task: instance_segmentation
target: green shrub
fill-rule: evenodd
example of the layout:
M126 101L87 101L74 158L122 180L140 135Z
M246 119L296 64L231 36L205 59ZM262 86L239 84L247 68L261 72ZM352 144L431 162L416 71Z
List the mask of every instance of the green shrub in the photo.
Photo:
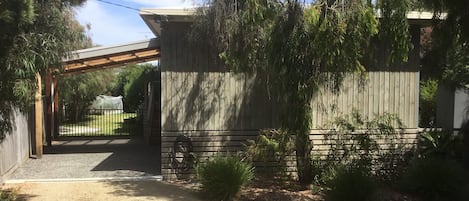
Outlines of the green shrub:
M331 129L326 134L323 144L329 145L327 157L321 159L327 163L331 163L320 165L325 169L329 169L328 165L334 168L339 164L350 166L359 167L363 169L368 169L369 172L373 170L374 174L379 176L383 181L387 181L391 178L395 178L395 170L398 170L401 164L405 164L405 156L410 149L405 147L405 142L402 141L401 130L400 128L404 127L397 115L388 113L369 119L362 116L360 112L354 109L352 113L342 116L336 118L324 126ZM326 175L330 173L324 172Z
M428 131L426 132L420 133L419 138L419 145L418 149L420 157L428 157L447 158L451 159L462 160L463 151L464 147L463 142L463 134L455 134L451 131Z
M464 170L457 162L448 159L430 158L425 159L419 159L413 162L404 172L401 179L401 186L403 190L412 193L414 193L429 201L444 200L458 200L459 197L465 185L466 176Z
M436 98L438 86L438 81L430 79L429 80L425 80L420 82L420 90L419 113L419 126L422 127L434 127L436 122L435 123L436 117Z
M199 180L202 185L202 189L210 199L217 200L230 200L234 198L238 193L242 187L252 180L254 177L253 169L251 165L237 158L228 156L226 157L217 156L197 166L197 175Z
M139 109L139 106L143 104L144 100L146 87L149 82L154 81L158 79L156 71L158 71L150 64L141 64L139 65L129 65L121 71L117 77L115 84L112 90L112 94L115 96L123 96L123 108L125 112L134 112Z
M326 201L367 201L372 200L375 192L377 188L375 183L367 170L361 168L340 166L340 167L332 169L327 175L328 176L325 181L327 187L329 188L326 192Z
M8 190L6 191L0 190L0 201L12 201L17 200L17 197L15 192L13 191Z
M246 150L246 155L247 159L255 165L257 171L265 176L271 177L276 176L284 176L286 172L285 169L287 165L285 159L287 155L292 153L293 147L293 142L290 135L283 130L273 129L265 129L261 130L259 135L255 141L248 141L249 143Z

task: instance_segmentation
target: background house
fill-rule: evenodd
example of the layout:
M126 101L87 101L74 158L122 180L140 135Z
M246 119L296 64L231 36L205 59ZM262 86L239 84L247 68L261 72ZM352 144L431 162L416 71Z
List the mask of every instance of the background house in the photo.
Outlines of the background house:
M453 87L443 85L438 88L437 98L436 115L436 126L440 128L451 130L458 130L462 128L463 124L467 121L468 117L469 95L469 89L465 88L461 89L457 89Z

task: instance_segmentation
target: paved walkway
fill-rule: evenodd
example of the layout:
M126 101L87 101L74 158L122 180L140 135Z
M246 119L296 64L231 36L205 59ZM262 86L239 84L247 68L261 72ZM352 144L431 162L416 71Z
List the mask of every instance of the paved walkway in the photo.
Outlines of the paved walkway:
M52 142L54 146L45 148L45 153L42 159L30 159L24 163L21 167L8 177L6 182L12 183L26 181L42 181L57 180L61 181L80 180L94 180L127 178L134 178L138 177L145 178L159 178L160 173L159 166L160 156L158 146L153 146L145 145L141 138L127 138L70 138Z

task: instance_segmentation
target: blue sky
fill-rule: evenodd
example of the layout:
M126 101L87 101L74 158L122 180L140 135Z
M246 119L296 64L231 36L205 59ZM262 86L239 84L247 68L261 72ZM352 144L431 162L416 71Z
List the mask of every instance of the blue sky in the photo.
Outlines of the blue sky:
M106 46L142 40L155 37L145 24L140 16L138 11L113 5L97 0L87 0L83 6L76 8L76 16L79 22L83 25L89 24L91 28L88 32L88 34L93 40L94 44ZM114 3L137 9L144 8L184 8L193 7L194 5L193 0L103 0L105 1Z

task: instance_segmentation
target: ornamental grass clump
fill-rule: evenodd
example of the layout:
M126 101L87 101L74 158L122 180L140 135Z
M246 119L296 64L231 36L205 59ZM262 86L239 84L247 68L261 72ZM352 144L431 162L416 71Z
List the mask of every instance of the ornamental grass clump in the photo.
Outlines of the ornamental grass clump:
M254 177L253 169L251 165L238 158L229 156L217 156L210 159L204 163L199 164L197 167L197 175L199 180L202 185L202 190L209 199L218 200L232 200L239 193L240 189L251 181Z

